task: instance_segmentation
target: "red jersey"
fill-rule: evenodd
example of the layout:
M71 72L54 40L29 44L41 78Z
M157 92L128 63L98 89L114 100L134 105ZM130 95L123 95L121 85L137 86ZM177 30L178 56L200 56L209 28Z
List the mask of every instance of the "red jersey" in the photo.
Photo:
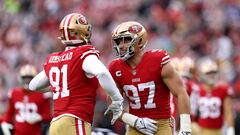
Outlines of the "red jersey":
M9 96L9 103L8 108L6 114L5 112L4 121L5 121L9 123L13 123L14 127L14 135L41 135L41 122L38 122L34 124L31 124L26 121L26 117L34 113L38 113L42 116L42 120L47 122L51 120L50 105L49 95L37 92L28 91L23 89L24 88L15 88L10 91Z
M196 121L196 117L198 109L197 107L198 105L196 98L197 100L199 97L200 86L195 82L189 79L185 79L184 81L186 86L187 92L189 96L190 100L190 109L191 119L192 121Z
M199 126L207 128L211 128L216 129L221 128L223 125L224 116L223 115L223 102L225 98L225 97L233 95L232 90L228 85L217 85L217 86L213 88L210 92L208 92L202 87L201 87L199 95L200 96L198 102L200 116L198 122L199 122Z
M170 91L164 83L161 77L161 72L164 65L169 62L170 58L169 54L164 50L154 50L145 52L140 63L134 68L130 67L125 61L121 59L117 59L111 62L109 69L114 79L119 86L125 94L129 102L129 112L134 115L141 117L146 117L155 119L166 118L170 118L171 114L170 109Z
M70 114L82 119L87 122L92 123L93 116L95 104L96 89L98 88L98 82L96 78L88 78L82 68L83 61L88 55L93 54L98 56L99 54L97 50L93 46L89 45L85 45L83 46L77 47L66 51L57 53L53 53L48 56L45 64L44 69L48 78L50 82L50 87L53 93L54 107L54 117L65 114ZM97 71L97 66L96 69Z
M192 121L196 121L196 117L198 109L197 106L197 101L199 100L195 100L199 98L199 94L200 88L198 84L191 80L186 78L183 78L184 84L185 86L190 99L190 111L191 119ZM171 111L172 115L176 120L177 118L177 113L178 115L177 108L177 101L176 96L175 98L172 94L171 96L170 104L171 106Z

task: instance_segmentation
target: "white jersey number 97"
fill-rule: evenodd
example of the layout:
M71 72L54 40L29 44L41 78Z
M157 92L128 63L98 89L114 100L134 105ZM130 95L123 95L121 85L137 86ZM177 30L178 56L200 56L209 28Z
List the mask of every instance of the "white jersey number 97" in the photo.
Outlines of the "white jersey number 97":
M124 85L123 88L124 92L125 90L126 95L129 99L131 101L130 103L130 107L133 109L140 109L142 107L141 104L141 100L139 96L139 93L144 91L148 89L149 89L148 97L147 102L148 103L145 103L143 107L146 109L156 108L156 103L153 102L154 98L155 90L155 85L154 81L151 81L149 82L137 84L139 85L136 87L133 85ZM131 95L129 94L132 93Z

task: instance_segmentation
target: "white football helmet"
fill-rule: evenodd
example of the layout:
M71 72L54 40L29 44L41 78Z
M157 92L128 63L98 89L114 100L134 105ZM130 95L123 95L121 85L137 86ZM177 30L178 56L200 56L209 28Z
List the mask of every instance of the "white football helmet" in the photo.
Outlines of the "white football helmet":
M147 33L145 29L140 23L133 21L130 21L119 24L113 31L112 34L113 48L116 52L116 56L125 60L126 60L133 56L136 50L136 47L142 49L146 46L147 40ZM130 42L128 44L127 50L125 51L123 50L119 47L120 43L121 40L125 41L126 40L130 40Z
M219 72L218 66L216 62L209 58L203 58L198 61L198 70L200 77L200 81L204 82L205 83L210 85L214 85L218 80L218 70Z
M62 20L59 26L59 30L61 34L62 35L58 38L61 39L62 43L68 46L79 44L85 44L90 42L91 34L91 26L88 22L86 18L86 17L81 14L77 13L73 13L66 15Z

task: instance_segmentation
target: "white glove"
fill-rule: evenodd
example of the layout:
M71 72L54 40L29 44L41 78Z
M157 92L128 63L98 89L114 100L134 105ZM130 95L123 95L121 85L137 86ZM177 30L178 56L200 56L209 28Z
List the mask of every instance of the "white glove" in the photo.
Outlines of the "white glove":
M131 126L132 127L134 127L140 132L147 135L152 135L156 133L157 131L157 122L151 119L147 118L140 118L134 115L128 113L124 113L122 116L122 121L127 124Z
M13 125L9 123L5 122L2 122L1 127L4 135L11 135L11 131L9 130L13 129Z
M188 114L180 114L180 130L178 134L179 135L191 135L191 122L190 115Z
M138 118L135 122L134 127L140 132L146 135L152 135L156 133L157 131L157 125L156 127L157 122L151 119L147 118Z
M111 110L113 114L113 117L111 121L112 126L113 125L117 119L121 116L123 109L123 100L119 100L121 101L112 101L111 105L108 107L104 114L105 115L109 113Z
M40 114L36 113L32 113L26 116L26 121L30 124L34 124L42 120L42 118Z
M235 135L235 129L232 127L228 127L227 130L227 134L225 135Z
M180 130L178 134L179 135L191 135L191 132L189 131L184 131Z

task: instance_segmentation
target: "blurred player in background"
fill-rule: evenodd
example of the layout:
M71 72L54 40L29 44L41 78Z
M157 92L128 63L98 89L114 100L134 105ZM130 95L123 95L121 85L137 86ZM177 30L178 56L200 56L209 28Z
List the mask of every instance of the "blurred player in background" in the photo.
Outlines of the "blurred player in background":
M193 59L187 56L183 56L185 57L175 57L171 59L171 63L182 77L185 85L186 85L186 89L188 94L190 98L190 102L191 122L192 135L200 135L199 127L198 126L197 122L198 112L197 103L199 96L199 92L200 88L198 83L192 79L195 71L195 64ZM172 112L174 117L177 119L177 108L175 100L177 100L173 97L171 101L173 108L171 108L173 112ZM176 123L178 123L177 121Z
M99 59L99 53L94 46L90 45L91 31L91 26L83 15L78 13L71 13L64 17L60 24L59 28L61 35L59 37L64 45L66 45L65 51L61 52L53 53L48 56L44 65L44 70L37 75L30 83L30 89L35 90L50 86L53 93L54 107L54 117L52 120L50 128L50 135L91 135L91 126L93 119L94 110L96 93L99 83L111 98L112 102L108 109L113 112L113 117L111 122L113 125L115 121L121 115L123 98L119 92L111 75L107 69Z
M200 135L222 135L222 128L225 121L227 128L227 135L234 135L233 113L232 104L232 100L231 95L232 97L233 92L230 86L225 82L221 82L218 75L219 70L217 65L214 61L209 58L203 58L198 61L198 70L201 83L200 93L198 101L199 113L199 118L198 122L201 129Z
M43 135L41 125L42 122L48 122L51 120L50 103L50 96L52 96L48 93L42 93L30 91L28 88L28 85L30 81L37 73L37 72L34 66L30 65L25 65L20 68L19 75L20 82L21 86L19 87L13 88L13 89L9 91L9 99L8 103L9 103L7 111L5 114L1 127L3 131L4 135L11 135L11 130L15 131L14 132L13 135Z
M144 27L140 23L132 21L122 23L115 28L112 33L113 46L119 59L113 60L109 66L109 69L122 94L125 94L129 102L129 113L138 116L136 117L131 117L130 114L124 113L121 118L125 123L129 123L130 127L128 127L126 134L130 135L133 134L141 134L138 127L137 127L132 124L138 117L154 119L157 123L158 129L156 134L161 135L171 135L173 134L171 118L170 103L170 93L177 97L180 116L180 130L179 135L191 135L191 124L190 115L189 98L183 84L181 78L170 63L170 57L165 50L155 50L144 52L144 49L147 43L147 33ZM144 124L144 127L148 126L148 124ZM154 123L151 121L147 121L145 122Z

